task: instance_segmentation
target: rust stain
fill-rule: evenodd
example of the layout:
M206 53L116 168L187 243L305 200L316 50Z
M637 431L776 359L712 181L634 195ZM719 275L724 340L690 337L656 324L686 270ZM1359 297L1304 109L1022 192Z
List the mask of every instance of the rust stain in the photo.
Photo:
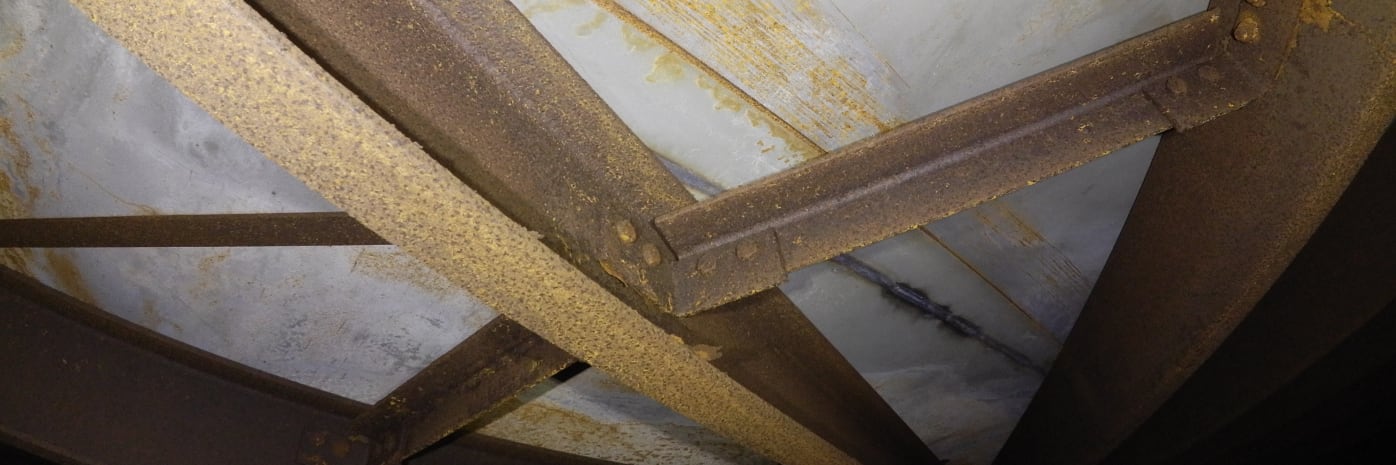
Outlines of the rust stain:
M680 80L685 75L685 63L675 54L666 52L660 55L655 59L651 70L645 78L647 82L655 83L672 82Z
M570 7L573 7L584 4L585 0L538 0L536 1L530 1L520 2L522 5L521 11L525 16L530 18L542 14L560 11Z
M1327 32L1331 25L1333 19L1342 17L1332 8L1332 0L1304 0L1301 6L1300 13L1300 20L1305 23L1317 26L1321 30Z
M30 157L14 130L11 121L7 118L0 116L0 154L0 158L11 163L10 170L0 169L0 218L21 218L30 216L33 201L39 192L28 180L28 174L31 164ZM0 265L32 275L29 266L33 251L13 248L2 248L0 252ZM20 198L21 190L28 198ZM18 182L12 176L19 177Z
M150 328L156 328L163 320L155 308L153 300L145 299L142 304L142 318L141 325Z
M781 161L793 164L817 158L825 153L822 149L793 128L786 122L759 107L754 107L743 94L737 93L709 76L699 75L695 81L698 87L708 92L714 103L716 109L735 112L744 115L753 127L764 128L774 138L784 143L789 154L797 159L782 159ZM775 147L758 147L762 153L771 151Z
M213 268L224 262L230 257L231 251L230 249L224 249L224 250L213 255L207 256L201 259L198 265L198 269L200 273L207 274L212 272Z
M32 159L15 130L12 122L7 118L0 116L0 137L13 149L4 151L5 158L13 163L13 171L9 174L18 177L18 184L14 183L14 178L7 178L8 189L5 190L16 196L15 189L23 186L26 194L31 194L30 198L20 204L26 214L32 206L34 196L37 192L29 178L29 173L32 168ZM0 144L0 149L4 148L4 144Z
M54 249L44 249L43 254L48 264L49 269L57 283L58 287L66 293L84 302L95 305L99 304L89 290L86 282L79 269L68 256Z
M579 26L576 30L576 34L579 36L587 36L593 33L607 22L608 16L604 13L597 13L591 20Z
M816 8L805 7L792 10L779 3L748 1L709 2L704 0L679 0L671 1L635 0L626 2L627 6L643 10L656 21L656 26L681 37L699 50L697 54L716 68L725 71L723 75L760 95L800 132L820 142L824 149L832 149L862 137L870 130L878 132L890 129L900 123L900 116L890 109L873 92L865 72L879 73L876 69L860 70L861 65L852 61L841 52L819 43L822 38L807 31L827 31L833 22Z
M824 153L822 149L799 130L709 66L613 0L594 0L595 5L609 13L621 22L624 40L631 46L631 50L646 50L661 46L673 57L696 70L696 84L708 93L715 103L716 109L742 113L754 127L764 127L772 136L784 142L791 156L799 159L782 159L781 161L792 164L816 158ZM763 148L762 153L770 152Z
M18 28L13 28L14 38L7 41L3 48L0 48L0 61L8 60L19 54L23 49L26 42L26 39L22 30Z

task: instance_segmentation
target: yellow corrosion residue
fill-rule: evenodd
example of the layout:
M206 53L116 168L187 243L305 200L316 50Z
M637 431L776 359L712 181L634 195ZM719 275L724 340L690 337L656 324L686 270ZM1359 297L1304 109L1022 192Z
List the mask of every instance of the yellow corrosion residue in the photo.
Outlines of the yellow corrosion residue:
M541 14L554 12L584 4L585 0L526 0L520 2L520 11L527 17L532 17Z
M95 305L97 304L78 268L67 255L55 249L43 249L43 254L59 289L72 296L84 302Z
M241 0L74 0L74 4L169 82L254 147L375 232L504 315L629 386L680 413L779 462L805 465L852 464L856 461L722 373L597 284L468 187L334 79ZM473 19L506 27L522 20L510 4L479 3L469 6ZM545 53L548 44L535 34L513 37L517 46Z
M0 219L19 218L30 216L31 203L38 190L28 185L27 176L31 161L28 154L7 118L0 116L0 160L8 161L12 164L13 175L19 178L18 185L10 172L0 169ZM0 265L19 271L28 273L29 252L23 249L11 248L0 248ZM22 200L18 194L18 189L24 189L29 196L29 201Z
M672 82L677 81L683 77L685 73L685 64L679 56L673 53L666 52L658 56L654 61L651 70L645 78L647 82L655 83Z
M1314 25L1324 32L1328 31L1334 18L1339 16L1337 12L1332 8L1332 0L1304 0L1299 13L1301 22Z
M714 103L716 109L742 113L753 127L764 128L772 137L781 141L785 144L787 152L798 159L782 159L783 162L794 164L816 158L826 153L794 128L762 107L752 105L745 94L722 85L720 81L709 76L701 75L696 78L696 85L707 92ZM762 152L768 152L771 148L758 146Z
M862 69L831 44L820 43L826 38L810 31L828 31L833 20L806 2L793 8L780 2L741 0L714 2L703 0L622 0L621 4L638 12L671 39L687 44L690 51L771 108L796 129L826 149L832 149L874 133L887 130L899 124L901 117L875 94L865 72L891 74L890 68ZM597 0L598 5L612 9L613 0Z
M603 25L604 25L608 18L606 14L602 13L597 13L592 19L578 27L575 32L579 36L587 36L593 33Z
M595 4L621 21L623 37L633 50L645 50L661 46L673 57L696 70L696 84L709 93L715 104L715 109L743 113L753 127L764 128L775 138L782 140L788 148L789 156L799 159L782 159L783 162L794 164L815 158L825 153L821 148L793 126L700 60L612 0L595 0ZM762 154L772 149L762 148Z

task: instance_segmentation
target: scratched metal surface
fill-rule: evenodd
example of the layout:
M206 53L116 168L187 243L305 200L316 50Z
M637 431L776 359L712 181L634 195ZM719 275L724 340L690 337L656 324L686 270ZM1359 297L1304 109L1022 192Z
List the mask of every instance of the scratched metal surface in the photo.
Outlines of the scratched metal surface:
M635 0L513 0L648 146L724 187L737 186L821 155L826 151L1202 9L1202 0L1016 0L924 2L914 0L714 2L690 14L659 2ZM245 364L370 403L494 316L472 298L390 246L337 248L6 251L0 259L127 318ZM330 210L331 206L220 126L94 28L65 2L0 1L0 183L0 214L49 216ZM1085 167L962 214L856 252L857 256L924 290L1043 364L1050 363L1108 252L1156 143L1148 141ZM826 264L795 273L783 288L934 450L957 463L986 463L1001 444L1039 383L1037 376L907 310L848 273ZM525 442L631 463L761 463L761 459L592 370L554 389L541 389L484 431ZM748 13L754 8L779 18L779 25L751 35Z

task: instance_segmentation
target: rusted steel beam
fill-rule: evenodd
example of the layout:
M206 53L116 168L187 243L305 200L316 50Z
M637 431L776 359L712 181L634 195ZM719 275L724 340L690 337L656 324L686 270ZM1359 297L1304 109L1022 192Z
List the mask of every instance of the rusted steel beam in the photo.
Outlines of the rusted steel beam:
M1084 464L1101 462L1165 403L1259 302L1324 219L1396 113L1396 61L1387 41L1394 30L1390 4L1378 2L1336 11L1323 2L1269 0L1260 7L1241 1L1237 25L1247 22L1282 41L1290 56L1273 64L1280 70L1272 91L1249 106L1193 130L1165 135L1107 266L1053 368L997 461L1002 464L1037 463ZM1317 319L1333 310L1309 309Z
M372 245L387 244L384 240L346 214L338 212L307 213L230 214L97 217L0 219L0 247L227 247Z
M721 347L724 355L711 363L735 381L863 463L933 463L937 459L902 420L782 293L773 291L692 319L679 319L669 313L672 256L651 225L654 216L693 203L693 199L508 2L417 1L408 5L384 1L255 0L251 3L450 170L518 222L539 233L550 248L665 331L689 343ZM800 350L771 350L775 347L794 347Z
M502 403L513 398L523 390L555 374L575 361L570 355L506 318L496 318L375 404L372 409L356 418L353 429L377 440L369 463L398 463L436 443Z
M145 465L154 463L249 464L363 464L363 443L333 432L347 430L352 417L366 410L367 406L257 371L170 339L62 294L16 272L0 267L0 368L7 381L0 384L0 438L44 459L67 464ZM415 463L552 464L603 465L609 462L568 455L492 438L470 435L424 454ZM303 443L303 438L326 437L320 448Z
M229 0L171 4L155 0L74 0L76 5L172 84L256 148L366 226L506 316L632 388L707 427L779 462L817 465L856 463L855 459L709 364L682 340L658 327L542 243L534 232L516 222L462 182L325 72L247 5ZM449 29L456 34L482 34L494 26L532 33L519 12L503 2L463 2L457 10L432 9L420 22L388 24L384 31L423 29L453 19L472 26ZM508 93L504 101L523 113L546 114L558 97L546 88L529 88L539 93ZM540 172L516 164L518 178L541 177L553 183L567 184L558 174L569 167L548 165ZM637 248L643 235L607 221L607 237ZM468 81L458 81L449 94L434 95L440 101L474 94ZM501 132L523 138L537 136L506 127L487 127L488 135ZM487 43L453 42L469 51L489 50ZM548 60L548 54L518 58L521 66ZM503 68L489 67L469 76L486 79ZM401 43L386 36L374 36L373 46ZM618 153L587 153L577 155L624 160ZM440 5L419 2L406 10L421 11ZM601 198L573 197L578 208ZM583 137L618 139L617 135L586 132ZM354 6L335 2L331 11L355 10ZM512 57L531 50L493 50ZM348 24L344 27L364 31L367 25ZM627 176L606 181L626 185ZM510 107L490 107L501 114Z
M1235 65L1222 43L1228 29L1221 12L1213 9L859 142L811 162L658 218L656 224L678 258L674 310L687 315L781 283L787 273L957 212L1070 169L1170 128L1185 129L1242 106L1263 88Z
M1322 224L1270 290L1210 358L1143 425L1109 457L1108 463L1147 465L1169 461L1234 420L1289 383L1358 330L1396 298L1396 182L1396 132L1390 128Z
M399 463L406 457L422 451L480 415L576 361L570 355L504 317L497 317L355 420L355 429L374 437L373 459L378 463ZM341 212L312 213L183 215L69 218L0 219L0 247L228 247L382 245L388 243L348 215Z

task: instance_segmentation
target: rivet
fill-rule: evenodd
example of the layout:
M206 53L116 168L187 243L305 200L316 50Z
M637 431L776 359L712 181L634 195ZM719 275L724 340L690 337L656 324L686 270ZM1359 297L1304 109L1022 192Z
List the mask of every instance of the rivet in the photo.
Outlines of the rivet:
M1247 0L1249 4L1255 7L1264 7L1266 4L1266 0Z
M1252 44L1258 42L1261 36L1260 23L1257 16L1254 12L1247 10L1243 10L1233 31L1233 37L1240 42L1248 44Z
M1175 95L1182 95L1188 93L1188 85L1185 80L1177 76L1172 76L1167 79L1165 84L1168 90Z
M620 241L627 244L634 242L637 236L636 227L628 220L622 219L614 223L615 230Z
M641 247L641 257L645 265L653 267L659 265L664 260L657 246L653 244L647 243Z
M1222 76L1218 69L1209 65L1204 65L1198 68L1199 77L1210 82L1215 82L1221 80Z
M714 274L717 269L717 257L711 253L700 257L696 265L696 270L701 274L706 276Z
M736 249L736 253L739 259L744 260L750 260L759 250L758 246L753 242L747 241L749 242L741 242Z

